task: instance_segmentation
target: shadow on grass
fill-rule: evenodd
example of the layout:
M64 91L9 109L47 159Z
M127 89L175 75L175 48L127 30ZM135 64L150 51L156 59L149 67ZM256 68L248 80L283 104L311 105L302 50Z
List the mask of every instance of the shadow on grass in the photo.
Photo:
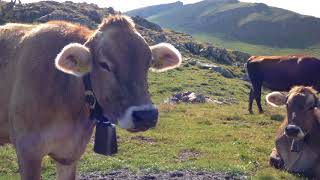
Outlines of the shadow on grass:
M271 115L270 119L276 121L280 122L284 120L282 119L286 118L282 115L280 114L275 114Z

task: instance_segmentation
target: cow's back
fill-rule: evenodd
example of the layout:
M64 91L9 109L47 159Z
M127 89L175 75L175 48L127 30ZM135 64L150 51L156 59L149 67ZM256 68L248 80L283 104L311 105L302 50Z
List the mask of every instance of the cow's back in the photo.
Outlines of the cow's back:
M316 77L320 77L320 60L316 58L312 57L296 56L259 56L257 57L252 57L248 60L247 64L247 68L251 81L262 81L264 86L271 89L271 90L286 91L290 90L291 86L298 85L318 86L316 79Z

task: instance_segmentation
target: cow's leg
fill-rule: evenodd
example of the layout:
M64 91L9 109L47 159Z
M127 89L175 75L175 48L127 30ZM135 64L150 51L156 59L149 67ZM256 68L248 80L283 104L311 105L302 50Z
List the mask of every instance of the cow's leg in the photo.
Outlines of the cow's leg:
M256 101L259 111L259 113L263 113L263 111L261 103L261 93L262 83L258 82L257 83L253 83L253 91L254 97Z
M15 144L17 155L19 166L20 175L22 180L40 180L41 178L41 164L43 156L42 152L38 150L40 150L39 145L34 142L34 141L38 141L36 139L20 138L18 139L17 139Z
M254 97L254 91L252 86L250 90L249 101L248 110L250 114L253 114L253 107L252 109Z
M277 169L283 169L284 167L284 163L277 151L275 147L272 151L272 153L270 155L269 162L270 166L271 166Z
M76 178L76 162L72 163L74 164L69 165L65 165L61 164L58 162L56 162L57 174L57 179L60 180L75 180Z

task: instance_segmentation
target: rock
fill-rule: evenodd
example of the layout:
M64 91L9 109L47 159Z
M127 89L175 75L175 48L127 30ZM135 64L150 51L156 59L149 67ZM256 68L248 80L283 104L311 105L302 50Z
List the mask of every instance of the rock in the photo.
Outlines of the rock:
M166 36L164 35L166 34L159 34L161 35L157 35L152 37L156 44L157 43L166 42L167 40Z
M62 3L51 1L43 1L36 3L32 3L17 5L10 9L4 11L7 20L8 18L12 22L34 23L35 22L46 22L52 20L64 20L81 24L87 26L91 28L96 28L99 23L100 23L102 18L110 14L115 14L116 12L111 8L99 8L96 4L78 3L74 3L70 1L65 1L67 2Z
M221 48L210 46L208 46L207 49L205 49L201 51L202 53L200 54L210 59L215 59L219 62L224 64L228 64L231 65L233 61L230 55L226 49L225 48Z
M250 54L238 51L232 51L232 52L235 56L236 57L236 61L242 64L246 63L247 61L251 56Z
M221 67L214 64L203 63L197 62L197 66L201 69L206 69L213 70L215 72L219 73L223 76L227 78L234 78L234 76L230 71L226 69Z
M240 180L245 179L249 179L249 177L243 174L231 173L222 172L190 171L186 171L156 172L144 172L134 173L132 172L127 169L119 169L117 173L113 174L114 173L110 173L106 174L101 172L93 172L81 174L79 177L80 180L100 180L109 179L120 180L124 179L137 180L145 180L160 179L158 180L166 179L170 180L187 179L193 179L197 180L204 179L218 179L216 180L225 179L229 180L233 179Z
M191 60L187 63L193 66L197 65L197 61L195 60Z
M217 66L213 64L203 63L197 62L197 66L201 69L210 69L218 67L219 66Z
M197 55L201 54L200 53L200 51L203 47L203 45L201 44L196 43L192 42L188 42L184 44L185 48L191 53Z
M215 67L213 67L212 70L219 73L223 76L227 78L234 78L234 76L230 71L219 66Z
M183 177L184 175L184 173L182 172L176 171L178 172L174 172L170 174L171 179L172 178Z
M199 103L207 103L220 104L216 101L211 99L203 94L199 93L192 92L190 91L185 91L187 92L177 93L173 94L172 97L171 97L166 100L165 99L165 103L172 104L186 103L198 104Z
M160 32L162 32L163 31L161 27L157 24L151 22L139 16L133 16L132 18L135 23L145 28L153 30Z

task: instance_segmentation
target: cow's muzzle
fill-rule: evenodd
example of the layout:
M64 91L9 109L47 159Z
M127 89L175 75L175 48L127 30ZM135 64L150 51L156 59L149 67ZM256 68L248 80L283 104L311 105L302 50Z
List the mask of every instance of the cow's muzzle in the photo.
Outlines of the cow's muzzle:
M122 118L120 118L119 124L121 128L127 129L128 131L133 132L145 131L156 126L158 119L158 109L153 105L144 105L140 106L133 106L128 108L125 114Z
M285 135L288 137L298 139L302 139L304 137L304 133L300 127L295 125L288 125L285 129Z

